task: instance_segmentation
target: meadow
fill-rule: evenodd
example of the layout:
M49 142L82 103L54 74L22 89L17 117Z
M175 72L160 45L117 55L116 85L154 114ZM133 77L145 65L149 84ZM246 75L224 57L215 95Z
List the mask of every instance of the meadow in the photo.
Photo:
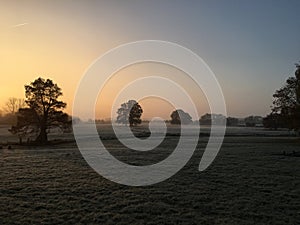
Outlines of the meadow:
M198 171L199 163L207 142L207 128L203 131L193 157L182 170L167 180L154 185L142 187L133 187L117 184L105 179L98 174L85 162L70 134L59 135L49 134L52 139L63 138L65 142L42 147L13 145L11 150L7 149L7 142L12 143L18 140L6 131L6 127L0 127L0 142L3 147L0 151L0 224L181 224L286 224L300 224L300 160L299 153L300 139L289 135L288 131L268 131L261 129L232 128L228 131L221 149L217 157L210 167L202 173ZM162 144L155 151L143 155L124 149L108 130L101 129L104 143L115 157L127 163L140 164L146 164L161 160L171 153L178 140L178 135L168 135ZM147 130L139 127L136 132L142 134L147 134Z

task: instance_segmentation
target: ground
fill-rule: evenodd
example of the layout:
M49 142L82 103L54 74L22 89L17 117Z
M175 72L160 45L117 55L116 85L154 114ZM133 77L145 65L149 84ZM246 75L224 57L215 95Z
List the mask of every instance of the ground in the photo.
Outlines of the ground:
M201 137L196 150L192 158L184 168L174 176L163 182L154 185L143 187L132 187L116 184L102 177L89 167L82 157L74 142L70 142L46 147L28 147L14 145L12 150L7 149L3 140L8 137L6 133L2 133L2 143L4 148L0 150L0 224L231 224L300 224L300 157L292 153L299 151L300 143L296 137L255 135L227 136L217 157L211 166L203 172L198 171L199 162L207 142L207 137ZM112 154L124 162L147 164L149 160L141 159L141 155L126 152L121 148L116 148L119 144L115 138L106 138L104 142L106 146L110 147ZM148 156L154 161L171 153L171 147L177 143L177 135L169 135L159 149ZM127 154L131 156L130 161Z

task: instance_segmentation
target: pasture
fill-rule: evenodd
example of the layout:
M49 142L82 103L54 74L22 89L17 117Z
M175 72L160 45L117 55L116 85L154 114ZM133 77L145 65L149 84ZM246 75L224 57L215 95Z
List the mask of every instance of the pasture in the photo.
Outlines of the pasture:
M95 172L84 160L71 136L72 135L53 135L54 140L59 137L69 141L51 146L23 146L13 145L11 150L6 148L7 141L13 142L17 140L11 137L2 126L0 141L3 147L0 151L0 224L179 224L279 224L300 224L300 158L297 154L300 148L300 140L294 137L286 136L281 133L269 135L254 135L259 132L240 131L232 130L232 134L227 136L217 157L210 167L202 173L198 171L199 163L208 139L205 135L200 137L198 145L192 158L183 169L172 177L165 181L154 185L142 187L133 187L117 184L105 179ZM168 156L178 141L178 135L168 135L156 151L143 155L128 151L121 147L117 139L111 137L110 130L104 130L108 138L103 138L104 143L115 157L124 162L141 165L156 162ZM140 127L137 132L146 132Z

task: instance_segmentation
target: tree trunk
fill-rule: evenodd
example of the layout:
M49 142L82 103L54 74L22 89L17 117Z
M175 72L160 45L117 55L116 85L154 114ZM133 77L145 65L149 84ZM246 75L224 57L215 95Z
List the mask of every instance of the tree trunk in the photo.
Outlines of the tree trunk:
M40 128L40 132L36 140L36 142L43 144L47 143L48 140L47 135L47 126L45 124L47 123L42 123L41 127Z

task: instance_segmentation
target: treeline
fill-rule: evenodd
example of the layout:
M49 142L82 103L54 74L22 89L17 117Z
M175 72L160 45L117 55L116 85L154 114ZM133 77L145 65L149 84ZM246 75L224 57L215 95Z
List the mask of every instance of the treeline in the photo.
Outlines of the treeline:
M4 107L0 112L0 124L8 124L13 126L9 130L12 134L17 135L22 143L22 139L34 134L35 138L34 142L43 143L47 143L48 139L48 134L51 129L57 127L64 131L72 132L72 122L80 122L80 118L73 118L62 111L66 108L66 103L58 99L62 96L62 89L50 79L39 78L25 86L25 99L9 98ZM274 100L271 109L271 113L264 118L257 116L251 116L244 118L225 117L224 115L211 113L207 113L199 119L200 124L205 125L249 126L251 127L260 126L273 129L286 128L300 132L300 65L296 64L295 76L289 77L283 87L275 91L273 96ZM129 100L121 105L117 112L117 118L116 122L124 125L135 126L142 122L141 118L143 110L137 101L133 100ZM181 109L177 109L170 113L170 124L191 124L195 122L188 113ZM97 120L98 123L105 123L106 121Z
M253 115L243 118L227 117L221 114L210 114L208 113L204 115L199 119L200 124L205 125L212 125L210 124L217 125L226 123L226 126L230 126L249 127L262 127L263 125L263 117L259 116L253 116Z
M205 125L219 125L236 126L259 127L264 127L273 129L282 128L287 128L291 130L300 131L300 65L296 64L295 76L288 78L285 85L275 92L273 96L274 99L271 113L264 118L259 116L250 116L242 119L240 118L229 117L227 118L221 114L208 113L202 116L199 120L200 124ZM141 107L135 100L131 100L122 104L117 113L118 113L117 122L123 124L132 126L142 123L140 118L143 112ZM169 122L172 124L193 124L192 118L188 113L181 109L176 109L171 113Z
M170 113L170 120L166 120L165 122L176 125L177 124L188 124L199 123L202 125L216 125L239 126L247 126L252 127L259 126L263 126L263 118L259 116L250 116L245 118L241 118L227 117L221 114L207 113L198 120L197 121L193 121L189 113L184 111L183 109L177 109ZM143 112L142 108L138 102L134 100L129 100L128 102L122 103L120 107L117 112L117 116L116 123L132 126L135 126L142 123L141 117ZM96 120L95 123L110 123L110 120Z

